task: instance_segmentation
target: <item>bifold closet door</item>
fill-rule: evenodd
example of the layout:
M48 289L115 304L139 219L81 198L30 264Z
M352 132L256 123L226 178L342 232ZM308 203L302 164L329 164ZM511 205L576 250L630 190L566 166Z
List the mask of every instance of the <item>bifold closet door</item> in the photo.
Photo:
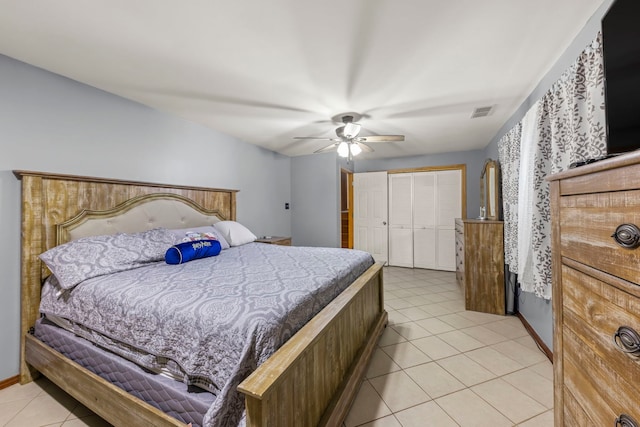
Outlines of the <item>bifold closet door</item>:
M455 218L462 218L462 173L458 170L453 170L449 171L441 171L437 172L437 186L435 203L436 207L436 231L437 253L437 264L436 269L442 270L455 271Z
M412 224L413 202L413 178L411 173L406 174L392 174L388 176L389 190L389 264L393 266L409 267L413 267L413 228Z
M437 175L433 172L421 172L413 174L413 261L414 267L434 269L437 268L436 235L436 183Z

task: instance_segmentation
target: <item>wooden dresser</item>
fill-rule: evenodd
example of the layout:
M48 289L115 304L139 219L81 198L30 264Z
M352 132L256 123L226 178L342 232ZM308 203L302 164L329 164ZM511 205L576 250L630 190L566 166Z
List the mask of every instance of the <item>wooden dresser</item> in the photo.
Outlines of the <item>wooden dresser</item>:
M504 253L503 234L503 222L491 220L461 219L457 218L455 222L456 238L456 277L465 294L465 309L470 310L505 315Z
M640 226L640 153L632 153L563 172L549 177L551 194L553 282L555 426L640 426L640 248L635 248L640 242L640 231L635 226Z

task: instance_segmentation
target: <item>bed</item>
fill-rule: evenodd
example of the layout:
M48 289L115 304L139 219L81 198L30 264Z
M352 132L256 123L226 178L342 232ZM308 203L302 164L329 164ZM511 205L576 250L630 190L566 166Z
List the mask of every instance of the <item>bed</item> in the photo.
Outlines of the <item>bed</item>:
M210 224L212 220L235 220L235 190L168 185L23 171L13 171L22 182L22 230L21 383L27 383L42 373L86 406L114 425L141 426L155 425L166 426L186 425L168 411L159 409L146 401L145 395L121 389L116 383L92 372L91 366L71 360L33 335L36 322L42 323L39 312L42 282L50 274L37 256L57 245L84 236L150 230L158 227L177 228ZM290 426L340 425L348 412L378 338L387 322L383 301L381 264L374 264L350 282L346 288L330 302L237 386L244 399L247 426ZM154 385L145 387L164 392L164 379L159 379ZM201 406L210 404L212 399L203 392ZM252 243L259 251L262 244ZM112 363L121 363L116 356Z

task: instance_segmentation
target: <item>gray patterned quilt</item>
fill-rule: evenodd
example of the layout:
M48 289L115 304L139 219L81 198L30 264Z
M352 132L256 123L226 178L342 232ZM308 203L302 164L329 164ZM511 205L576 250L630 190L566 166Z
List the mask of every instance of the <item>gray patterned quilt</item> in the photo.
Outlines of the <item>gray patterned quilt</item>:
M70 291L61 292L54 278L44 285L40 310L45 314L58 316L73 323L83 336L103 344L100 340L113 342L138 363L151 369L175 365L185 372L185 382L208 386L218 397L205 416L204 425L214 427L238 425L241 419L245 403L235 387L374 262L367 252L330 248L290 247L255 243L223 250L218 256L172 266L161 262L146 266L86 280ZM91 330L98 332L93 338Z

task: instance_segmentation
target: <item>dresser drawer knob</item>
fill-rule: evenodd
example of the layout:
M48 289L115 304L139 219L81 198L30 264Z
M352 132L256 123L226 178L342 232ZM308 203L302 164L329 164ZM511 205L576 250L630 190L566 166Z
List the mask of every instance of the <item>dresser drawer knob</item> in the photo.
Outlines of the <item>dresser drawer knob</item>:
M614 234L611 235L619 245L625 248L634 249L640 246L640 229L636 225L632 224L622 224L617 227Z
M616 420L615 423L615 427L640 427L640 426L634 419L629 416L625 414L621 414Z
M635 330L630 327L626 326L620 326L614 335L614 342L623 352L635 355L637 356L640 355L640 336Z

